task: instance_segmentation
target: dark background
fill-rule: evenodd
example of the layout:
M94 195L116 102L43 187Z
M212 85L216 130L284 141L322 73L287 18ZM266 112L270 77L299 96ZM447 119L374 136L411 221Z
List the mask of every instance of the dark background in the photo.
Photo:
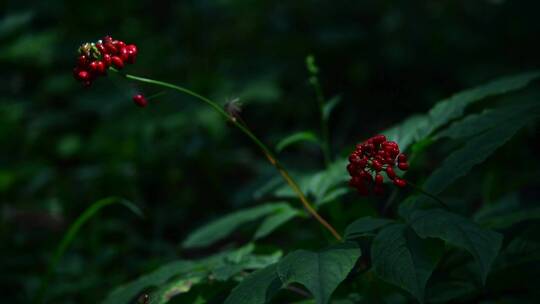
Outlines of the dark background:
M413 113L426 112L435 102L456 92L501 76L534 69L539 66L540 2L492 0L474 1L175 1L0 1L0 213L0 267L1 303L27 303L34 294L53 251L69 224L95 200L116 194L140 205L146 217L143 221L120 207L111 207L90 221L82 230L61 263L47 294L53 303L97 303L114 287L176 257L198 257L219 249L219 245L206 251L184 251L178 246L189 231L226 212L254 204L253 191L276 174L255 146L207 107L193 99L170 91L142 110L130 101L133 93L157 94L156 88L140 86L113 75L98 80L90 89L83 89L71 76L78 45L109 35L139 46L138 62L125 70L131 73L181 84L222 102L239 96L244 106L243 119L270 146L294 131L318 128L318 114L313 91L308 84L304 57L313 53L320 68L320 79L326 98L341 94L342 100L331 118L332 149L335 155L345 155L354 143L398 122ZM304 144L279 155L292 171L318 170L323 162L318 148ZM269 238L268 243L278 246L295 238L288 233ZM308 221L286 226L292 230L320 229ZM336 224L342 229L346 222Z

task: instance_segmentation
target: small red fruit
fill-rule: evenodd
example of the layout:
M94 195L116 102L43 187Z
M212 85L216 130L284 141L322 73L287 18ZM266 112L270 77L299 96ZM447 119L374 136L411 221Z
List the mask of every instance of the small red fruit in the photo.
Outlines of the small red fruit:
M141 107L146 107L148 105L148 101L147 100L142 94L136 94L138 95L134 95L132 99L133 99L134 103Z
M119 69L122 69L124 67L124 63L120 57L116 56L112 56L111 59L112 65Z
M388 177L388 178L393 180L396 176L396 174L393 168L389 166L386 169L386 173Z
M377 174L375 177L375 183L378 185L382 185L383 183L383 176L381 174Z
M398 164L398 168L402 170L407 170L409 168L409 164L406 162L399 162Z
M394 179L393 183L397 186L402 188L406 186L406 184L407 184L405 180L398 177Z
M110 55L109 54L105 54L104 56L103 54L103 61L106 67L109 67L111 65L112 61L112 59Z

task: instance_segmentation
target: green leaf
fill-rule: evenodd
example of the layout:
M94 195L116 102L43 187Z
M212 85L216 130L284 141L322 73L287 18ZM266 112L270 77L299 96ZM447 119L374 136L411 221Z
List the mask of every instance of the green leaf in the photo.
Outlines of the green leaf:
M294 144L305 141L309 142L313 142L319 144L320 142L318 138L313 132L308 131L304 131L302 132L298 132L286 137L279 142L276 146L277 153L282 151L287 147Z
M109 197L96 201L85 210L71 225L56 248L55 253L49 264L47 272L43 278L39 289L36 295L37 302L42 302L42 300L45 296L49 282L62 258L69 246L76 237L82 226L99 212L99 211L108 206L116 204L122 205L137 215L143 217L141 210L134 204L124 199L117 197Z
M200 228L191 233L183 243L182 247L187 248L204 247L224 238L240 227L245 225L248 223L278 212L289 206L285 203L281 202L282 203L271 203L246 209L231 213Z
M401 223L385 227L375 238L372 245L371 254L375 273L382 279L406 290L414 296L419 302L423 303L425 294L425 287L428 280L436 266L442 254L443 248L442 244L438 241L431 239L421 239L409 228Z
M261 224L258 228L255 234L254 239L256 240L264 237L268 235L290 220L297 216L301 214L298 210L286 205L286 207L278 211L274 214L267 217Z
M10 14L4 17L0 22L0 38L3 38L23 28L29 24L34 17L34 13L30 11L14 14Z
M531 120L535 116L530 116L507 121L467 141L465 145L454 152L442 162L443 166L439 167L426 181L423 186L425 190L435 195L443 191L448 186L460 177L468 173L473 166L482 162L490 156L493 152L507 141L522 127Z
M429 237L434 238L439 238L457 247L465 249L472 255L476 262L480 275L482 283L484 283L492 265L501 247L502 241L502 235L492 231L481 228L473 222L463 217L440 209L418 211L412 214L410 221L410 225L420 237L425 238Z
M276 271L276 263L254 272L248 276L239 284L235 287L225 301L225 304L263 304L269 302L273 295L278 292L283 285Z
M455 122L445 129L434 135L433 139L438 139L446 137L457 139L464 138L477 135L512 119L521 118L540 115L540 103L536 100L525 99L525 102L521 102L517 104L514 102L492 109L488 109L478 114L472 114L467 116L463 119Z
M368 216L356 220L347 226L345 233L345 239L352 239L364 236L370 236L374 235L376 231L390 224L394 223L394 221L390 219L378 218L373 218Z
M318 252L314 252L305 250L298 250L291 253L286 256L278 263L277 270L279 277L284 284L299 283L305 286L312 294L318 304L323 304L328 302L332 294L337 287L347 276L355 264L361 253L360 249L355 243L343 243Z
M481 86L461 92L437 103L427 114L414 116L384 132L387 137L397 142L403 151L407 149L411 144L427 137L436 130L453 120L462 116L466 107L476 102L488 97L502 94L521 89L540 76L540 73L535 71L501 78Z
M322 109L322 116L325 121L329 121L328 120L334 108L339 104L341 100L341 96L337 95L327 101L324 105Z
M481 221L478 223L485 227L499 230L506 229L516 224L527 221L534 220L540 220L540 207L538 208L528 209L506 214L488 218Z
M131 303L135 297L151 288L156 288L155 292L151 292L150 299L151 303L165 303L173 297L181 293L189 291L192 285L207 282L210 278L220 280L226 280L235 275L245 270L258 269L268 266L277 262L281 256L281 251L270 255L253 255L254 246L250 244L233 251L223 252L197 261L180 260L168 263L160 267L151 273L144 275L133 281L117 288L111 292L102 304L124 304Z

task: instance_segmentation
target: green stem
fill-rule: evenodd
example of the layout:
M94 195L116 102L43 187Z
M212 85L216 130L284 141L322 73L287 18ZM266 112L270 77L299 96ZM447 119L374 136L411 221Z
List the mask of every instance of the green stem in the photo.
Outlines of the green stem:
M303 193L297 183L295 182L287 171L272 153L269 148L256 137L247 126L238 119L232 119L230 115L220 106L215 102L193 91L183 87L166 82L145 78L123 73L119 73L128 79L172 89L193 97L202 101L210 106L225 118L233 123L237 127L259 147L270 162L279 172L287 183L297 195L300 201L303 205L305 209L339 241L343 240L341 236L325 219L320 216ZM118 72L116 69L110 69L116 72Z
M329 141L329 137L328 122L324 115L324 107L325 101L319 81L317 75L312 75L310 78L310 82L314 89L316 97L318 104L320 115L321 132L322 140L322 148L325 164L327 167L331 162L331 158Z

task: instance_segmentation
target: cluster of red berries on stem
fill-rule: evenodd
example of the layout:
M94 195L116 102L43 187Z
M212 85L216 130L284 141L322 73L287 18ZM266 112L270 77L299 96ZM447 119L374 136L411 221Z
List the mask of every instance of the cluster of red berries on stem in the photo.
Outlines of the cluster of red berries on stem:
M118 69L122 69L125 65L127 63L131 64L135 62L138 50L136 45L132 44L127 44L120 40L114 40L111 36L107 36L95 43L84 43L78 50L78 55L76 65L73 71L75 79L81 82L86 86L90 86L97 77L105 75L108 68L112 66Z
M354 188L362 195L368 195L371 188L375 194L383 194L384 190L383 186L384 178L381 172L385 171L387 178L393 181L394 184L399 187L405 187L407 183L405 180L397 176L394 168L397 166L400 170L404 171L409 168L406 155L401 153L397 143L392 141L388 141L384 135L376 135L357 145L355 150L350 154L347 169L351 177L349 185Z

